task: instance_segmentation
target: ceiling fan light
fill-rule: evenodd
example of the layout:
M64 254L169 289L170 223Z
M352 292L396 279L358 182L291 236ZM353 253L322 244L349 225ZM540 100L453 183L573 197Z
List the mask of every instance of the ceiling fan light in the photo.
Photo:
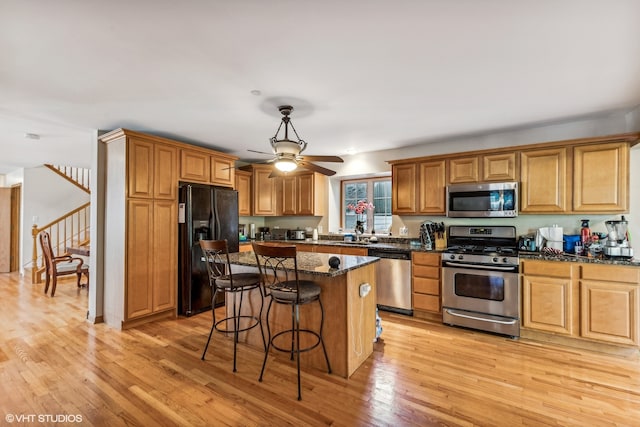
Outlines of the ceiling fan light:
M294 170L298 167L297 166L296 162L286 159L283 159L276 161L274 165L277 169L283 172L289 172Z

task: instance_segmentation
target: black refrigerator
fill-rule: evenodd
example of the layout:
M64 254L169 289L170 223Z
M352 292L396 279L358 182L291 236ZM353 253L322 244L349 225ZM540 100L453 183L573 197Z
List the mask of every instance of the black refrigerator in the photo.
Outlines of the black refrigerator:
M189 316L212 309L212 294L202 251L199 244L199 240L220 240L227 239L230 252L238 252L239 246L238 224L239 220L238 209L238 191L208 185L180 183L179 191L179 281L178 304L179 315ZM215 303L215 307L224 304L224 294L218 294Z

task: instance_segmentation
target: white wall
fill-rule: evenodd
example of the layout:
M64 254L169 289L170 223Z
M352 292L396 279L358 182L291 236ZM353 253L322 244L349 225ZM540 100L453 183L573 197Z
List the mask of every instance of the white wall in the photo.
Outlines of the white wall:
M42 165L41 167L23 169L23 186L22 193L23 197L22 216L22 253L21 270L30 266L33 247L33 242L31 230L34 222L41 226L90 201L90 196L79 189L75 186Z
M340 180L352 176L366 176L382 173L390 173L391 169L387 161L408 158L537 143L640 131L640 105L630 111L614 113L602 117L584 118L568 122L543 124L533 127L508 130L488 134L458 137L427 142L413 147L344 156L345 164L331 164L331 168L338 172L331 178L328 226L330 232L336 232L340 225ZM590 218L592 231L607 231L603 221L621 218L615 215L522 215L514 219L492 219L490 224L501 225L515 225L519 234L525 234L539 227L557 224L565 228L565 234L571 234L579 231L582 217ZM635 245L640 247L640 192L636 183L640 182L640 144L631 150L630 181L630 210L626 217L630 224L631 237L637 236ZM456 224L478 224L488 222L482 219L457 219L442 217L412 216L394 216L392 231L396 236L400 227L404 225L409 228L410 237L417 237L419 224L425 220L442 221L447 225Z

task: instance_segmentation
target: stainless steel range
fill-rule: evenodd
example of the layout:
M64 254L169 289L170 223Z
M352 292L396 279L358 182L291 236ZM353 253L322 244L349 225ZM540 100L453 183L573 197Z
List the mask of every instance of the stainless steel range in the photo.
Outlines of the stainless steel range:
M450 226L448 233L449 246L442 254L443 277L442 288L443 320L445 324L461 326L516 337L520 336L520 298L518 273L519 263L517 248L517 239L515 227L509 226Z

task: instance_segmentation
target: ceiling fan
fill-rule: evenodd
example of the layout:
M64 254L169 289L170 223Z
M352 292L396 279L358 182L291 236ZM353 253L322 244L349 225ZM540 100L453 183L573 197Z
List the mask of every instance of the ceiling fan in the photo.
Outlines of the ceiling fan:
M293 111L293 107L289 105L278 106L280 112L283 116L280 124L274 136L269 139L274 156L275 157L265 163L273 163L275 168L270 177L278 176L294 170L299 167L330 176L334 175L337 172L312 163L312 161L327 162L343 162L342 158L335 156L324 156L302 155L307 146L306 142L300 139L290 119L289 115ZM289 126L293 131L298 141L289 140ZM278 139L278 135L283 126L284 123L284 139ZM270 153L253 150L247 150L252 152L271 155Z

